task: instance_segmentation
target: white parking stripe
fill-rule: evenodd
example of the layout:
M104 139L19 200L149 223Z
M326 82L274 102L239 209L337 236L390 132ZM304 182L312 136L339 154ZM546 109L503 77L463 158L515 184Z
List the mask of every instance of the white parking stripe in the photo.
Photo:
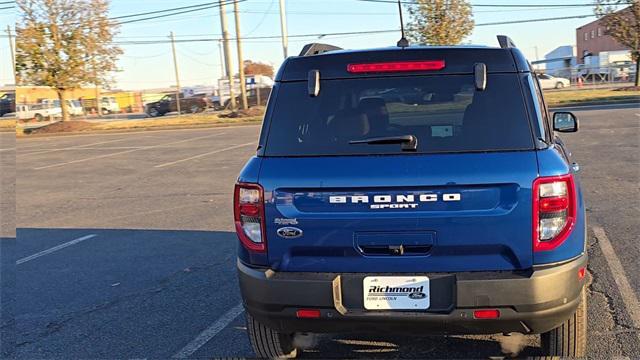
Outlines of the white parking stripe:
M254 142L250 142L244 144L236 145L222 149L220 149L205 153L197 155L191 157L170 162L157 165L153 166L156 168L160 168L192 160L206 156L226 151L232 150L234 149L257 144Z
M143 134L155 135L159 133L172 132L193 132L214 131L258 127L263 126L260 124L232 124L228 125L223 125L215 127L193 128L165 129L143 128L139 130L119 131L114 130L113 134L108 131L80 134L67 134L61 135L39 136L32 138L22 138L18 141L31 143L41 141L49 141L74 137L85 137L108 136L138 135Z
M621 295L623 302L635 328L640 328L640 304L629 282L623 267L608 238L604 230L598 226L594 226L593 229L595 235L598 240L598 243L604 255L615 282ZM640 340L640 332L635 332L639 340Z
M42 153L48 153L58 151L86 150L112 150L135 149L140 149L145 147L143 146L117 146L95 147L90 147L87 146L83 147L79 147L57 148L40 148ZM20 155L28 155L40 153L40 151L37 152L17 154Z
M29 261L40 257L54 252L75 244L79 243L97 236L96 234L91 234L73 240L56 246L51 248L34 254L20 259L16 261L16 265L19 265Z
M34 168L34 170L39 170L68 165L83 162L90 161L103 158L110 157L133 152L138 151L156 148L168 145L181 143L207 138L219 136L225 134L224 132L210 135L187 139L166 143L150 146L146 146L134 149L128 150L107 154L86 158L65 162L48 165Z
M18 156L35 155L39 154L48 153L70 149L82 149L96 145L98 145L116 142L127 140L131 140L129 139L115 139L117 140L112 140L93 143L89 144L73 146L74 147L62 148L46 149L42 149L31 152L23 153L19 153Z
M226 327L240 315L244 310L242 304L238 304L223 315L210 326L201 333L192 341L179 351L171 358L177 359L181 359L189 357Z

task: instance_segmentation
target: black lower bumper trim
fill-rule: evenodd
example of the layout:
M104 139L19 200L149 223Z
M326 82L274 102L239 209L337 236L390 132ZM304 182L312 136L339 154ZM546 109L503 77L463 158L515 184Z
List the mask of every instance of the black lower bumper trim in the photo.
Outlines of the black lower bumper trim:
M245 306L248 312L259 321L268 326L283 332L382 332L433 334L489 334L506 332L539 333L548 331L558 326L572 314L578 306L584 281L578 278L578 269L586 267L587 257L583 255L575 260L556 266L524 273L510 272L470 273L426 274L430 279L431 305L427 311L413 312L364 310L363 299L362 278L374 275L389 276L401 274L386 274L288 273L252 268L238 261L239 278ZM485 308L500 309L500 319L473 319L473 310ZM322 315L317 319L297 319L295 312L300 309L319 309Z

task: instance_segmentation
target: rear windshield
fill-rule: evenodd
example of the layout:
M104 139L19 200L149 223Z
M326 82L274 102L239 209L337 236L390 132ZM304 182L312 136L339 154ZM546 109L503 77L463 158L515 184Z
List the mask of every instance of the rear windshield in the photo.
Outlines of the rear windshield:
M403 153L401 143L381 144L362 143L354 144L349 142L380 137L395 137L412 134L417 140L417 153L529 150L534 147L530 128L517 74L488 74L486 90L480 92L475 89L473 75L449 75L322 80L319 97L308 96L307 82L282 82L278 92L264 151L265 156L308 156L341 155L394 154Z

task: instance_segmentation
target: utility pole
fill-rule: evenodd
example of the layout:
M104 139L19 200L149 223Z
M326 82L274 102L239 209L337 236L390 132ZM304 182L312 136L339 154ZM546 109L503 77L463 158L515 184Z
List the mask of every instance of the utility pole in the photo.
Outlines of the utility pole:
M11 59L14 77L14 81L15 83L17 78L16 75L15 54L13 42L13 36L12 34L10 25L7 25L7 27L6 31L8 35L10 51L11 55Z
M240 26L240 22L238 6L238 1L233 2L234 9L234 13L236 36L237 50L237 54L239 69L239 77L241 96L242 105L242 109L247 110L249 106L248 105L246 89L246 83L244 69L242 50L241 41Z
M282 43L284 56L285 60L288 56L288 35L287 30L286 17L285 0L281 0L279 1L280 7L280 17L281 23Z
M101 102L101 95L99 85L99 81L97 73L97 66L95 61L96 60L92 58L93 75L95 80L94 86L95 106L96 115L97 117L101 117L102 113Z
M179 117L181 114L181 107L180 100L181 90L179 78L179 75L177 59L175 47L175 42L174 33L170 31L170 35L172 48L174 67L176 82L176 103L178 115Z
M225 5L223 1L221 1L219 6L220 12L220 16L222 32L223 40L223 45L225 62L226 74L229 81L229 95L230 97L229 104L232 111L236 111L236 101L233 89L234 84L233 73L233 67L231 59L231 55L229 45L229 36L227 28Z
M222 44L222 40L219 40L218 43L219 52L220 60L220 65L221 71L220 76L221 78L225 76L225 68L223 52Z

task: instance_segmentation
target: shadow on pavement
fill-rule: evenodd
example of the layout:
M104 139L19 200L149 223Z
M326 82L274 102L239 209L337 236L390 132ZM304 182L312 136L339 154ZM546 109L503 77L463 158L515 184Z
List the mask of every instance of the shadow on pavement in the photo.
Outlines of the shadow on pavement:
M13 280L18 283L14 312L16 321L3 322L3 339L11 340L3 349L3 358L10 354L10 344L17 342L17 358L169 358L213 324L230 309L241 302L235 270L237 240L234 232L209 231L118 229L24 229L17 229L18 245L13 251L9 242L2 242L2 256L11 256L12 262L91 234L96 236L18 265ZM315 335L313 343L302 358L484 358L502 355L497 336L433 336L423 337L358 334ZM242 320L243 316L239 316L200 350L199 356L253 356ZM526 337L522 343L524 349L519 356L537 356L539 351L536 338ZM5 311L7 296L5 280L12 278L3 275L3 315L13 317ZM10 334L15 327L18 336Z
M0 358L5 359L13 357L15 348L16 339L14 313L15 305L15 293L16 287L15 282L16 278L15 269L15 252L16 238L2 237L0 240Z
M303 358L400 358L423 359L463 358L484 358L504 356L498 339L499 335L489 336L390 336L352 334L339 334L328 336L320 336L316 345L305 351ZM542 354L534 336L522 337L522 344L518 348L518 357L537 356Z

